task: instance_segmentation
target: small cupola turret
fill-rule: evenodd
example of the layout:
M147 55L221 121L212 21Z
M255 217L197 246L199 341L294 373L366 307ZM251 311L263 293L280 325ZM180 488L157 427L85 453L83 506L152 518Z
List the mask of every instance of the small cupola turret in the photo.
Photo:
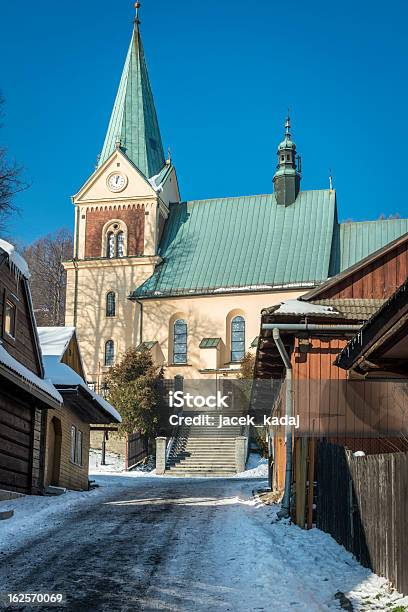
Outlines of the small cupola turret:
M278 159L278 165L273 179L275 195L278 205L288 206L295 201L300 189L301 171L300 157L296 152L296 144L292 141L290 131L290 117L288 116L286 120L285 129L285 136L283 141L279 144L277 153Z

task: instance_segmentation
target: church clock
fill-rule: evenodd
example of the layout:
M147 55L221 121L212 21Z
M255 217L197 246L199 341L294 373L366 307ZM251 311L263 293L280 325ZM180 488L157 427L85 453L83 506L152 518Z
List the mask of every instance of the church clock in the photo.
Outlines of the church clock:
M121 173L115 172L108 176L107 183L110 190L114 192L120 192L126 187L127 183L127 177Z

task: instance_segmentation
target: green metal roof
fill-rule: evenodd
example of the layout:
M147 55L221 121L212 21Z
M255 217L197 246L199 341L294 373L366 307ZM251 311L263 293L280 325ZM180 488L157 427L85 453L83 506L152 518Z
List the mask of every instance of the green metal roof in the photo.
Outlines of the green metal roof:
M151 88L141 39L138 25L136 21L120 82L103 147L99 162L99 167L110 156L115 149L116 143L119 139L123 151L142 173L148 178L158 174L165 164L162 142Z
M256 336L252 342L250 346L254 348L256 348L258 344L259 336Z
M157 345L157 341L145 341L138 345L138 346L136 349L136 351L140 351L144 349L150 350L156 343Z
M217 337L219 338L203 338L200 343L199 348L216 348L219 344L221 340L221 338Z
M159 249L163 261L156 269L153 275L131 295L136 298L176 295L219 293L234 291L264 291L273 288L311 286L325 280L328 276L334 226L336 222L336 200L334 191L327 190L301 191L294 203L287 207L278 205L274 194L195 201L172 204Z
M330 267L330 277L348 268L379 249L408 232L408 219L387 219L385 220L341 223L336 229L333 244L332 260Z

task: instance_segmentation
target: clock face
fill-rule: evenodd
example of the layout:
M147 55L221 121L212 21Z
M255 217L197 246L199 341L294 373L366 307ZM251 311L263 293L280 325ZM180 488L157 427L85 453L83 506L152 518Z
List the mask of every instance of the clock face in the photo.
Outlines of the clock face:
M111 191L118 192L123 190L126 186L127 182L127 178L122 174L118 172L116 172L109 175L107 182L108 186Z

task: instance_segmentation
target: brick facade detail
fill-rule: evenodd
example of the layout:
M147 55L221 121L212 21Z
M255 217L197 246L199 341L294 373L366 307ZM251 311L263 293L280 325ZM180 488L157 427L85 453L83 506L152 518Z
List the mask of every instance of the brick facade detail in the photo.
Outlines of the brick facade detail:
M133 206L126 208L110 208L91 209L87 211L86 216L85 249L85 258L92 258L104 256L102 253L103 237L102 233L105 225L110 220L118 219L126 224L128 233L128 245L127 256L143 255L144 243L144 223L145 211L143 206Z

